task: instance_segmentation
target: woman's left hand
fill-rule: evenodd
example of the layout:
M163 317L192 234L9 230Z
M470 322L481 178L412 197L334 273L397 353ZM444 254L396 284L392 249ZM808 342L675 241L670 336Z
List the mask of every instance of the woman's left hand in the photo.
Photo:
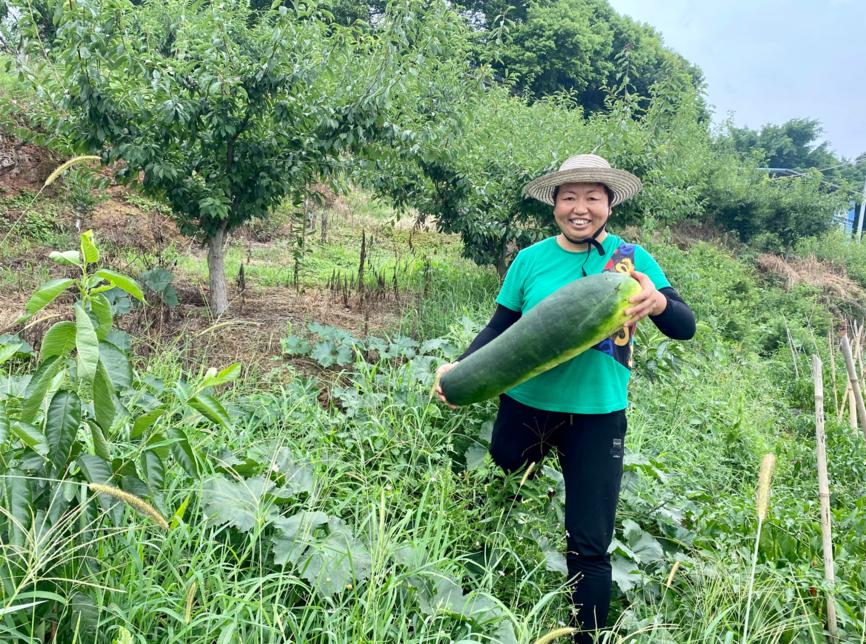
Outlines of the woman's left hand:
M642 286L642 291L638 294L630 298L631 306L625 310L625 314L629 317L629 324L634 325L640 320L645 317L658 315L664 311L667 306L667 298L661 293L660 293L651 280L646 274L634 270L629 273Z

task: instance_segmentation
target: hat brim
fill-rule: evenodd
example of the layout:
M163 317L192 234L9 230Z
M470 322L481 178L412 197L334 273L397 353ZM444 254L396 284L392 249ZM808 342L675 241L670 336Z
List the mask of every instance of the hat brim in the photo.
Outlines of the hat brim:
M640 179L627 171L610 168L575 168L553 172L542 176L527 184L524 188L524 194L550 205L554 205L553 192L556 187L568 183L601 183L607 186L613 192L613 198L610 205L612 207L638 194L642 187Z

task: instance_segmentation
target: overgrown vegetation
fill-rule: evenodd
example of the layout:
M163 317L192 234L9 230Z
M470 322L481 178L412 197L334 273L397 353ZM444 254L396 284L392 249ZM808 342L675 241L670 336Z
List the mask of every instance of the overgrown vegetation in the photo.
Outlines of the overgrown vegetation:
M363 337L321 324L292 329L281 341L287 384L248 371L217 401L206 393L240 371L183 373L174 348L154 355L143 369L122 367L120 345L100 342L92 404L59 416L57 399L79 399L78 345L53 341L66 328L74 340L87 325L82 314L45 336L36 361L13 335L4 339L3 405L5 427L4 630L7 639L78 629L79 637L212 640L229 631L237 638L318 640L326 628L341 640L528 641L568 619L560 535L563 489L553 460L531 481L503 478L485 454L494 408L486 403L452 413L431 400L429 390L435 365L462 350L486 315L495 286L488 271L474 277L486 286L454 296L470 269L450 267L459 248L452 248L426 295L425 310L439 313L419 327L405 322L412 335ZM818 503L814 488L807 353L816 350L825 356L831 320L818 291L785 292L725 250L700 242L686 252L649 233L643 240L697 311L702 324L691 345L669 343L650 326L640 327L623 494L614 548L618 637L637 634L644 641L723 641L742 632L754 524L753 493L759 460L770 450L780 463L759 553L750 621L750 641L821 639L824 585L811 562L819 558ZM856 562L862 560L863 437L838 418L831 403L828 428L838 565L836 596L843 631L857 641L866 594ZM53 346L65 347L74 370L42 391ZM130 375L106 407L100 363ZM130 504L87 490L92 481L134 494ZM75 452L55 475L41 469L55 466L60 442ZM58 492L33 494L30 506L16 491L21 484ZM104 463L102 476L91 481L82 462ZM136 499L148 504L170 527L159 529ZM37 404L44 401L25 427L20 410ZM82 262L78 251L55 257ZM61 494L64 512L49 506Z
M647 247L697 314L700 331L690 344L672 343L645 322L638 329L623 488L612 552L616 585L612 642L735 642L823 642L828 586L823 582L809 356L823 358L837 581L833 589L842 641L862 642L865 631L866 442L849 420L844 367L833 347L845 328L864 347L852 324L866 313L856 289L866 289L862 248L829 229L831 210L847 196L828 190L826 175L771 178L757 169L805 129L710 134L696 71L622 20L597 44L600 88L542 77L526 54L550 20L573 8L557 35L587 36L613 20L605 2L560 2L516 6L509 26L498 3L466 3L466 14L440 4L339 4L307 8L255 3L126 3L105 3L28 3L18 34L23 76L4 75L5 131L67 152L83 141L131 179L143 170L145 191L107 192L100 175L77 173L36 196L44 176L1 198L0 299L23 316L3 323L0 350L0 640L45 642L420 641L529 642L567 623L561 475L553 458L532 478L504 477L486 454L495 406L487 402L452 412L430 397L434 368L460 354L490 313L498 283L513 251L551 232L549 212L530 207L519 192L525 182L575 152L593 149L645 179L642 196L614 212L611 226ZM231 317L216 320L190 303L208 276L207 259L183 238L104 242L86 229L104 198L207 231L248 196L268 221L236 235L224 256ZM232 325L260 326L280 300L322 303L253 337L240 364L211 361L195 342L240 343ZM759 463L768 452L778 460L768 513L759 526L754 507ZM346 204L302 204L320 179L339 188ZM254 64L290 33L317 36L280 51L265 71ZM160 318L197 317L199 328L143 325L156 309ZM293 69L295 94L283 83L286 60L306 47L315 54ZM234 175L224 163L230 140L249 162ZM38 104L35 87L66 90L65 103ZM257 87L270 113L244 121ZM256 156L259 144L283 148L287 156ZM256 187L285 169L266 195ZM337 312L352 316L352 329L338 327ZM129 85L111 84L119 71L128 72ZM280 157L266 172L257 162ZM216 31L223 50L207 44ZM352 136L333 147L323 139Z

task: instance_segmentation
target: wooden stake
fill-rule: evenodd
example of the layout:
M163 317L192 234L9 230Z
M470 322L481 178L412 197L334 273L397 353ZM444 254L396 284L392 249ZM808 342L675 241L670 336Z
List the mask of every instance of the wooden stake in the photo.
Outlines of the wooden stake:
M833 330L832 329L828 331L828 352L830 360L830 368L832 389L834 401L834 409L839 411L840 407L837 390L835 357L835 348L832 341Z
M827 604L827 618L828 630L832 638L837 638L837 625L835 607L833 599L833 587L835 583L830 507L830 498L826 459L826 447L824 425L824 401L822 364L819 356L813 355L812 360L816 421L817 463L822 536L824 571L828 589Z
M853 394L856 403L857 415L862 430L866 439L866 408L864 404L856 371L853 360L847 334L841 339L841 348L844 357Z

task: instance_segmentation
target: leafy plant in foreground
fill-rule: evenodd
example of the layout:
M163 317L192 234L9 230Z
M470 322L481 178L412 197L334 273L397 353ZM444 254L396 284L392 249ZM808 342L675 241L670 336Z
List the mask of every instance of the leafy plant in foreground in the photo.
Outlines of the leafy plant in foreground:
M161 511L165 472L172 462L179 463L189 476L197 477L201 463L185 432L174 421L188 412L225 427L230 423L226 412L210 391L213 387L233 379L237 372L237 364L218 374L214 369L194 384L179 381L169 386L152 378L142 378L133 370L128 353L128 337L114 326L114 310L105 293L115 288L143 302L143 293L134 278L99 266L100 254L89 231L80 236L80 250L50 253L51 260L72 270L77 276L51 279L32 294L19 321L23 323L66 294L75 293L71 319L57 321L45 332L33 371L0 376L0 495L0 538L3 567L0 572L6 628L14 629L15 613L27 621L46 625L61 619L63 606L94 605L87 594L75 589L76 583L100 569L94 557L100 541L122 523L124 502L142 511L151 506L133 501L149 497ZM22 355L23 344L8 339L0 350L0 363Z

